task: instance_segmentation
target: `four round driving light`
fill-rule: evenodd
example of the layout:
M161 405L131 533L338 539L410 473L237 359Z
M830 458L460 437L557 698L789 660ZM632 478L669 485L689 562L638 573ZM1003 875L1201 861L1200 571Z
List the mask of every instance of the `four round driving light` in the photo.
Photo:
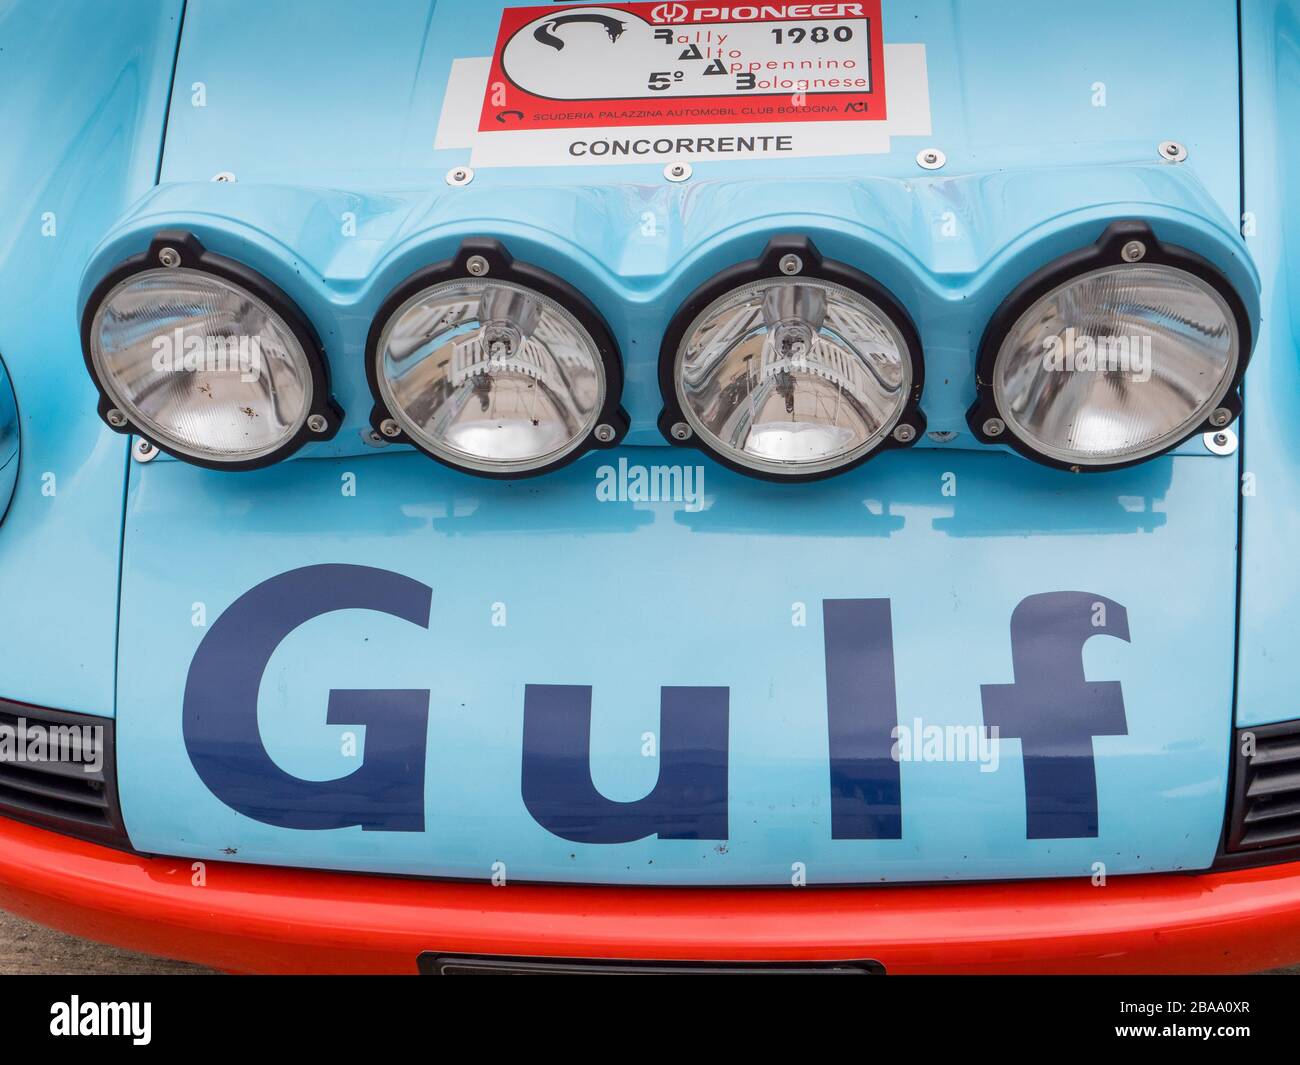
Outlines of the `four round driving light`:
M732 269L705 285L689 299L669 331L661 356L661 380L666 406L660 427L672 442L699 447L735 470L772 480L812 480L843 472L887 447L909 445L919 438L926 422L918 406L924 379L919 340L906 314L875 281L845 265L824 260L810 242L796 237L773 240L759 260Z
M1235 288L1215 266L1187 249L1162 243L1144 222L1116 222L1093 245L1061 258L1023 282L996 311L980 346L969 425L982 443L1007 445L1037 462L1079 472L1125 467L1166 452L1197 434L1222 431L1240 414L1240 384L1253 343L1250 315ZM924 362L917 331L899 303L876 281L846 264L823 258L808 238L776 236L758 259L727 269L692 293L669 326L660 351L661 432L674 446L695 447L741 473L776 481L812 481L846 471L885 449L912 446L924 435ZM610 330L590 300L559 278L514 258L494 239L464 242L453 258L417 271L388 296L372 321L366 348L373 440L410 444L442 463L483 477L518 478L558 469L593 448L613 448L627 433L621 360ZM310 440L332 438L343 418L330 396L328 367L309 321L280 289L246 266L208 252L189 232L159 231L147 252L123 262L97 285L81 320L83 348L107 424L194 464L223 469L254 469L287 457Z
M375 320L368 350L368 371L377 402L371 421L381 437L408 442L447 465L489 477L531 476L563 466L591 447L612 447L626 432L627 420L618 407L622 384L621 366L609 330L586 299L554 277L512 259L498 243L479 240L465 244L455 260L415 274L390 297Z
M180 232L159 234L147 254L128 261L102 282L88 303L82 336L89 369L101 392L100 413L114 430L139 434L158 448L197 464L226 469L251 469L286 457L309 439L333 436L341 419L330 400L325 363L311 327L283 293L264 278L241 265L206 252L194 236Z
M967 417L974 432L986 442L1005 442L1038 462L1082 472L1127 466L1167 451L1196 434L1224 429L1240 412L1237 386L1249 355L1251 332L1246 311L1234 289L1208 262L1186 250L1161 244L1144 223L1120 223L1109 228L1098 244L1052 264L1019 287L997 313L985 337L979 363L980 398Z

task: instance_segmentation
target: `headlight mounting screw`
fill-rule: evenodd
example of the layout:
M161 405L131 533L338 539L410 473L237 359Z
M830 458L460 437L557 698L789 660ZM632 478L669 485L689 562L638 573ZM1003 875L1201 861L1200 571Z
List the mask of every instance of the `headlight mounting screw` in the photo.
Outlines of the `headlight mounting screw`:
M1145 258L1147 251L1146 245L1141 241L1137 240L1133 240L1126 243L1121 250L1121 256L1124 261L1130 263L1135 263L1140 261Z
M467 272L474 277L483 277L488 275L490 271L490 265L487 259L480 255L476 255L469 258L466 264Z
M160 264L166 268L175 268L180 266L181 258L179 253L176 249L169 247L163 247L158 253L158 259Z
M674 440L681 442L689 441L693 435L693 431L687 423L680 422L673 425L671 429L671 434Z
M122 428L126 426L127 422L126 416L119 410L115 408L107 411L106 415L106 419L109 425L115 428Z
M904 424L898 426L893 433L894 439L900 443L907 444L912 442L916 439L917 433L914 427Z
M312 414L307 421L307 425L310 431L319 434L325 433L329 427L328 421L323 415L317 414Z
M606 424L602 424L597 426L594 432L595 439L602 444L608 444L614 441L617 434L613 426Z
M1217 428L1223 428L1230 424L1232 420L1232 412L1225 408L1219 408L1212 413L1209 420L1211 425Z
M804 266L803 260L797 254L787 254L780 259L779 268L782 274L789 276L794 276L802 273Z
M991 438L1000 437L1005 431L1006 425L1000 418L991 418L986 421L983 426L984 435Z
M401 428L395 420L389 419L385 419L380 426L380 431L383 436L391 439L398 437L401 433Z
M159 450L147 440L141 438L135 445L132 452L135 460L140 463L145 463L150 462L158 456Z

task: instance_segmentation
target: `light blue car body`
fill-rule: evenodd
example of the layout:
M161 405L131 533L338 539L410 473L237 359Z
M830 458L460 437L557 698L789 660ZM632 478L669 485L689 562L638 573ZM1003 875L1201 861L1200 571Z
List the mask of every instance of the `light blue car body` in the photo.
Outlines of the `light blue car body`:
M120 797L132 845L143 852L424 876L629 884L785 884L802 869L811 884L1093 875L1208 868L1223 835L1233 726L1296 719L1292 674L1300 477L1290 444L1300 405L1297 185L1300 7L1252 0L1234 3L1093 3L1086 15L1024 1L974 9L931 0L884 0L885 42L925 45L933 130L871 156L696 163L689 183L666 182L662 164L480 168L466 188L444 182L469 151L433 147L452 58L491 54L504 3L458 0L263 5L247 0L50 5L0 0L0 203L0 351L16 394L22 439L0 374L0 512L18 475L0 538L0 697L115 719ZM970 436L975 350L992 312L1024 277L1132 217L1208 259L1229 278L1260 325L1236 453L1213 455L1199 438L1143 466L1085 477L1047 469ZM659 343L679 305L698 285L791 232L885 284L915 321L925 351L928 430L958 437L883 456L843 476L803 486L766 484L728 472L692 450L667 449L657 427ZM483 235L581 289L608 321L624 357L627 442L536 480L492 483L444 468L405 447L372 448L363 345L378 306L407 275ZM338 436L258 473L222 474L163 457L141 464L97 416L77 330L91 288L162 229L184 229L281 286L319 331L346 420ZM1128 639L1103 630L1083 647L1087 679L1122 686L1126 732L1093 738L1099 830L1089 838L1028 838L1021 742L998 739L998 765L923 760L902 764L899 838L839 838L832 832L823 602L890 600L899 722L984 727L981 687L1012 682L1011 616L1025 599L1065 591L1123 607ZM258 702L260 744L283 773L310 782L344 778L366 760L365 728L325 722L331 690L428 691L420 829L292 828L250 815L197 773L181 720L192 659L223 613L252 588L306 566L381 568L431 588L427 627L370 610L330 612L296 629L271 655ZM527 686L591 686L591 781L606 798L630 804L656 787L661 688L728 689L727 833L719 838L566 839L539 822L520 792ZM620 463L702 468L701 497L678 503L605 502L597 486ZM919 170L916 152L937 145L947 154L942 172ZM1188 147L1185 163L1160 161L1156 146L1173 138Z

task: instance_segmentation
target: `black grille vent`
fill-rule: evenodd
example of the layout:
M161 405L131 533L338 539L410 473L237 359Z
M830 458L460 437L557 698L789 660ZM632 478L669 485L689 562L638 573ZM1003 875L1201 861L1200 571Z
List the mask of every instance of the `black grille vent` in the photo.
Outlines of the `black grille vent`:
M0 700L0 814L67 834L118 847L128 846L117 798L113 720L44 709Z
M1230 816L1227 851L1238 852L1300 845L1300 721L1236 730L1234 800Z

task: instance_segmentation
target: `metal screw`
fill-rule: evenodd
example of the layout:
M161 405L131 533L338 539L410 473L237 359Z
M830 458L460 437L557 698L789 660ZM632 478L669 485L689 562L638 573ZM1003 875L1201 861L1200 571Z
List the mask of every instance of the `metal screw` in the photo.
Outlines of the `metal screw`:
M1159 147L1159 153L1162 158L1168 161L1175 162L1181 162L1187 159L1188 153L1186 147L1177 141L1168 140L1161 143Z
M1238 436L1231 430L1226 429L1220 432L1204 434L1202 439L1205 446L1212 454L1223 456L1232 455L1238 450Z
M920 151L916 158L918 165L927 170L937 170L943 168L946 164L946 153L936 148L931 148Z
M613 426L606 424L602 424L597 426L594 432L595 439L602 444L607 444L613 442L617 435L616 431Z
M379 433L372 428L362 430L360 435L363 443L368 446L376 448L383 448L388 446L388 441Z
M460 167L450 170L446 177L447 184L454 187L462 187L471 183L474 179L475 173L473 169L468 167Z
M681 422L673 425L671 429L671 434L674 439L680 442L688 441L693 435L693 431L688 424Z
M1006 428L1005 424L1000 418L990 418L984 423L983 428L984 435L988 437L997 437L1003 434Z
M1136 240L1126 242L1121 251L1121 257L1125 262L1134 263L1141 261L1146 256L1147 250L1146 246L1142 241Z
M235 183L237 180L235 173L228 171L224 171L215 175L211 180L218 183Z
M395 438L401 434L401 429L397 422L391 419L387 419L381 422L380 431L384 437L390 438Z
M917 433L914 427L904 424L897 427L893 433L894 439L900 443L907 444L912 442L916 439Z
M115 428L121 428L126 426L127 422L126 416L119 410L115 408L107 411L106 415L106 419L109 425Z
M804 270L804 263L800 256L793 254L787 254L780 259L779 266L781 273L790 276L798 275Z
M689 180L693 173L693 169L691 165L687 163L674 163L666 165L664 173L666 178L670 181L679 183Z
M324 433L328 430L329 426L328 420L322 415L318 414L312 414L307 421L307 426L310 431L319 434Z
M468 259L466 266L467 271L471 276L478 277L486 276L490 271L490 265L487 259L479 255L474 255Z
M180 254L173 248L169 247L163 247L158 254L158 260L163 267L170 268L175 268L179 266L181 262Z
M1232 422L1232 415L1231 411L1225 408L1219 408L1212 413L1209 419L1210 424L1217 428L1227 427Z
M147 440L141 439L137 443L133 449L133 458L140 463L145 463L150 462L157 457L159 453L158 449Z

